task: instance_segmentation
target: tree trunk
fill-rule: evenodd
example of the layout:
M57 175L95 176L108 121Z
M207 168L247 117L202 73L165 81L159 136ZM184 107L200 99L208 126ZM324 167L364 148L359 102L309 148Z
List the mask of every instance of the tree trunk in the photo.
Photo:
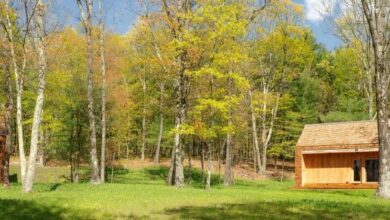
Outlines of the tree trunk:
M182 125L185 123L187 107L187 100L186 96L188 89L188 80L185 74L185 69L183 65L178 73L178 77L175 83L176 95L176 106L175 125L174 148L174 161L171 165L169 174L169 178L168 182L170 185L174 185L178 187L184 187L184 171L182 161L182 137L181 133ZM182 63L182 58L179 58L180 63Z
M282 164L281 173L280 182L283 182L284 176L284 171L285 163L285 159L283 156Z
M201 143L201 163L202 175L202 179L204 175L204 165L205 151L203 143Z
M189 174L188 181L191 185L192 181L192 158L193 154L194 142L194 137L192 137L192 143L190 144L189 145L188 159L189 167Z
M179 130L181 126L181 121L180 117L176 116L175 120L176 126L175 125L176 132L174 138L173 159L173 161L170 168L168 177L170 177L168 181L169 185L174 185L178 187L183 187L184 185L184 172L182 162L182 158L181 151L182 153L181 139L181 135Z
M126 159L129 160L129 148L128 144L130 143L127 143L126 146Z
M274 163L274 171L276 175L278 171L277 166L277 157L275 156L273 157Z
M222 144L222 147L219 139L219 147L218 162L218 184L220 184L221 178L221 159L223 154L223 150L224 146Z
M71 126L70 133L70 137L68 141L69 141L70 151L70 158L69 156L70 164L70 179L72 183L74 182L75 160L75 127L73 126ZM74 113L73 116L74 118Z
M160 111L160 120L159 133L157 141L157 145L155 155L154 162L156 165L159 164L160 157L160 153L162 138L163 134L164 112L163 106L164 100L164 90L165 84L164 79L160 79L162 80L160 84L160 107L159 105ZM170 74L167 68L164 64L164 62L160 49L158 45L157 40L153 32L154 31L151 31L151 35L153 40L153 44L154 48L157 58L161 61L163 70L166 74Z
M113 182L114 172L114 165L115 155L115 151L114 151L112 156L111 171L111 178L110 182L112 183Z
M38 57L38 63L39 67L38 72L38 85L36 102L33 119L31 133L31 138L30 151L25 181L23 187L23 192L31 192L33 189L33 183L35 175L36 160L38 149L38 141L41 123L42 119L42 115L46 82L45 78L46 74L47 63L46 56L46 52L44 44L44 28L43 24L44 10L44 5L43 0L38 0L35 13L36 37L36 45Z
M143 100L142 125L142 142L141 155L141 159L144 160L145 160L145 156L146 140L146 81L145 70L144 70L142 82L143 96Z
M100 60L101 69L102 85L102 98L101 102L102 102L101 106L102 116L101 123L102 129L101 133L102 137L101 150L101 163L100 176L100 180L103 184L105 181L106 157L106 118L107 114L106 109L106 93L107 89L106 78L106 71L105 54L104 50L105 46L104 31L103 10L102 7L102 0L98 1L99 12L100 16L99 17L100 35L99 38Z
M232 137L231 132L228 132L227 136L226 147L226 154L225 169L224 184L225 186L229 186L233 184L233 179L232 160L232 153L233 155L232 148ZM232 79L229 75L228 82L228 94L229 98L231 96L232 84ZM228 107L228 126L231 126L232 124L231 120L232 114L230 104Z
M390 199L390 143L388 105L389 74L386 70L386 59L389 53L389 45L386 36L386 30L385 28L387 24L385 18L388 16L387 11L389 4L387 0L382 0L376 1L372 4L367 3L369 1L361 0L365 17L367 21L373 45L375 57L375 73L376 95L377 116L378 128L378 135L380 148L379 153L379 186L377 192L377 196L384 198Z
M79 170L80 166L80 148L79 146L75 154L75 163L74 168L75 166L74 173L74 183L79 183L80 181L80 168Z
M373 74L372 65L368 63L370 63L370 61L369 60L365 62L363 60L364 65L366 78L367 82L366 81L367 86L366 90L368 102L368 116L369 120L372 120L374 116L374 98L375 98L373 85L372 72ZM370 59L370 56L371 53L367 55L367 59ZM368 51L367 53L369 53Z
M259 169L258 168L259 166L257 164L258 162L256 148L254 144L253 149L253 164L254 162L253 167L255 172L258 173Z
M19 155L21 170L21 181L23 185L25 179L27 168L27 163L24 148L24 143L22 117L22 102L23 84L23 80L18 68L16 55L15 50L13 31L11 22L8 11L9 11L9 0L6 0L6 7L5 11L6 19L6 29L8 34L8 38L10 43L10 50L13 68L14 73L14 77L16 88L16 117L17 135L18 141Z
M175 124L175 131L173 151L171 166L169 171L168 180L168 184L180 187L184 186L184 172L182 162L182 137L181 133L182 125L185 124L187 107L187 95L189 90L188 79L185 73L187 67L186 61L187 57L185 50L177 49L178 54L175 59L175 60L179 67L177 71L174 87L176 91L175 96L176 101ZM174 20L178 23L169 23L170 26L172 37L179 42L183 41L182 37L184 28L188 29L188 18L183 18L183 16L178 16L178 14L185 14L189 9L190 4L188 4L187 0L179 0L175 1L175 9L178 12L172 13L167 0L162 0L163 9L170 20Z
M212 150L211 145L206 146L208 147L208 160L207 173L206 190L209 190L211 186L211 177L212 161Z
M12 153L13 149L13 115L14 105L13 96L14 98L12 83L10 69L8 65L6 67L6 76L7 102L5 118L6 122L6 127L8 131L7 139L6 140L6 144L3 161L3 185L6 189L10 186L9 177L9 168L10 154Z
M163 134L164 120L163 100L164 88L164 82L161 82L160 85L160 107L159 105L160 111L160 118L159 133L157 141L157 145L155 155L154 162L156 165L159 164L160 158L160 151L162 139Z
M253 105L252 94L252 92L249 88L248 95L249 93L250 108L251 114L252 130L253 140L255 149L254 154L256 155L254 158L255 165L254 165L256 173L258 170L259 172L262 167L262 166L261 162L259 146L257 132L256 118ZM256 163L257 161L257 165L258 169L256 169Z
M45 132L41 130L39 133L39 141L38 158L38 166L40 167L44 167L45 165L45 134L44 134Z
M175 148L173 147L172 146L171 153L170 167L167 180L168 185L173 185L173 178L175 174L175 170L173 169L175 165L174 166L175 160Z
M73 168L73 173L72 180L73 178L73 183L79 183L79 173L80 159L81 143L82 145L81 140L82 126L80 123L80 114L78 111L76 122L76 128L74 136L76 141L75 145L76 145L75 151L73 153L73 164L74 170Z
M261 168L260 172L263 174L265 174L266 170L267 162L267 150L268 146L266 145L265 144L262 148L261 159L262 163L261 161Z
M278 92L276 95L276 101L273 107L271 113L270 124L267 128L266 121L266 111L267 101L265 101L265 103L263 107L262 128L261 145L262 149L261 156L261 167L260 172L264 174L265 174L266 170L267 162L267 151L273 132L273 128L275 119L278 111L280 94ZM265 96L269 95L268 94L268 89L267 87L264 91Z
M225 168L224 185L227 186L228 186L232 185L233 181L232 168L232 158L231 154L232 148L231 134L229 134L227 135L226 148L226 157Z
M94 110L93 79L93 61L94 53L93 55L92 34L92 18L93 4L93 0L85 0L86 8L86 14L84 11L82 0L76 0L79 7L83 25L85 30L86 35L87 53L87 73L88 77L87 90L88 108L89 130L90 141L91 149L90 153L91 159L91 167L92 171L91 176L91 183L95 184L99 184L100 182L99 170L99 166L97 154L96 131Z

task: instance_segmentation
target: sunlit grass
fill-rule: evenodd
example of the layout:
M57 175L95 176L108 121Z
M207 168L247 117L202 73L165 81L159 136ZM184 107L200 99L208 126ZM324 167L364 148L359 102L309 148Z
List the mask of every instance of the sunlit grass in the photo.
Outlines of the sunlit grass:
M227 188L218 184L218 177L213 178L214 185L210 191L205 191L203 187L203 178L199 171L194 172L191 184L187 183L186 187L179 189L165 185L165 180L167 169L157 167L137 170L115 169L113 183L98 185L91 185L87 183L77 184L68 183L65 178L58 178L54 176L62 176L69 172L67 168L60 167L58 168L41 168L37 177L50 183L39 183L35 185L35 192L27 195L21 193L21 185L14 183L9 190L0 189L0 219L132 219L136 218L153 219L179 219L183 218L202 219L332 219L388 219L390 215L390 201L381 200L374 197L374 190L294 190L292 180L281 183L273 180L257 181L236 181L235 185Z

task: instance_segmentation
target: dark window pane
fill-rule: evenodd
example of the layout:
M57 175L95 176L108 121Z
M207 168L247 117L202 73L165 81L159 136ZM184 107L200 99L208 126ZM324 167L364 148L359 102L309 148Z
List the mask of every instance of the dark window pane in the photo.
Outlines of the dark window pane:
M367 178L366 182L378 182L379 180L379 160L375 159L377 160L366 160L365 163Z
M354 181L359 182L357 181L361 181L361 164L360 160L354 160L354 168L353 166L354 172Z

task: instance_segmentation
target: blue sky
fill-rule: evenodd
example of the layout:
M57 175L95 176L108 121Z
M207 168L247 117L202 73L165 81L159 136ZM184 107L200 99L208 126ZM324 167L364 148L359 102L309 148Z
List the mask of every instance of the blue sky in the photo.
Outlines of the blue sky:
M332 32L332 27L330 23L326 21L322 15L326 13L320 4L320 0L292 0L297 3L304 5L305 9L306 21L306 25L311 28L317 40L317 42L321 43L325 45L327 49L332 50L342 44L341 40ZM332 0L327 1L332 2Z
M137 0L103 0L103 4L106 11L106 18L107 28L115 32L122 34L126 33L133 25L136 21L140 11L139 7L137 7ZM324 21L323 17L319 15L318 11L322 11L318 4L319 0L292 0L295 2L305 6L306 21L306 25L311 28L318 42L326 46L327 49L332 50L341 45L342 42L332 33L332 27L328 22ZM75 0L61 0L54 6L56 11L59 12L64 19L63 23L77 23L79 12Z

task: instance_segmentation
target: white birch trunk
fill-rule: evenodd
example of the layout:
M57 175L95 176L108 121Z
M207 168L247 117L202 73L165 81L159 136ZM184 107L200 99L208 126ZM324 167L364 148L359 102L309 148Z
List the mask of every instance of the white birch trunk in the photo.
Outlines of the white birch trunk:
M18 68L16 55L15 50L15 46L13 33L12 26L9 14L9 0L5 1L6 28L8 33L8 37L10 42L10 50L13 68L16 88L16 117L17 135L19 154L20 163L21 171L21 181L23 185L25 179L27 168L27 163L24 148L23 126L22 121L23 121L22 116L22 104L23 82L22 77L20 73Z
M265 121L265 116L263 117L262 128L262 136L261 141L262 141L261 168L260 172L264 173L266 172L267 160L267 152L271 138L273 133L273 129L276 116L278 111L280 95L278 92L276 96L276 101L272 109L271 114L270 123L268 127L267 126ZM264 110L263 114L266 114L265 110Z
M159 164L160 158L160 153L162 138L163 134L164 120L163 101L164 89L164 82L161 82L160 85L160 118L159 133L158 137L157 144L154 161L155 164Z
M255 154L254 159L255 165L254 165L256 172L259 171L262 166L261 163L260 153L258 140L257 131L256 118L254 110L253 102L252 97L252 92L249 88L248 95L249 93L250 108L251 114L252 128L252 132L255 152L253 153ZM256 166L256 161L257 163L257 169Z
M33 189L33 183L35 175L36 160L38 149L38 144L39 134L42 118L43 105L44 101L44 97L46 82L45 78L47 65L46 54L44 43L44 25L43 21L44 13L44 7L43 0L38 0L35 13L35 42L37 50L38 58L38 83L36 103L34 113L32 126L31 133L31 138L30 151L25 180L23 186L23 192L31 192Z
M268 84L265 82L263 82L263 99L264 97L262 108L261 127L261 163L260 161L261 166L259 168L259 172L263 173L264 174L266 170L266 159L267 147L266 139L268 130L267 127L267 115L268 101L268 97L269 91Z
M226 147L226 156L225 167L224 184L225 186L229 186L233 184L233 181L232 158L233 151L232 153L232 136L231 132L228 132L227 136ZM232 120L231 122L232 113L231 106L229 103L228 110L228 126L231 126L232 124ZM229 98L231 96L232 84L232 79L229 75L228 80L228 94Z
M105 46L104 31L103 11L102 6L102 0L99 0L98 3L100 17L99 21L100 31L100 37L99 35L100 41L99 40L100 56L101 72L102 82L102 105L101 109L102 113L102 117L101 122L102 130L101 157L100 181L103 183L105 182L106 156L106 119L107 115L106 108L106 93L107 89L106 78L106 71L105 54L104 50Z
M212 161L212 150L211 145L206 146L208 147L208 158L207 173L206 190L209 190L211 187L211 177Z

